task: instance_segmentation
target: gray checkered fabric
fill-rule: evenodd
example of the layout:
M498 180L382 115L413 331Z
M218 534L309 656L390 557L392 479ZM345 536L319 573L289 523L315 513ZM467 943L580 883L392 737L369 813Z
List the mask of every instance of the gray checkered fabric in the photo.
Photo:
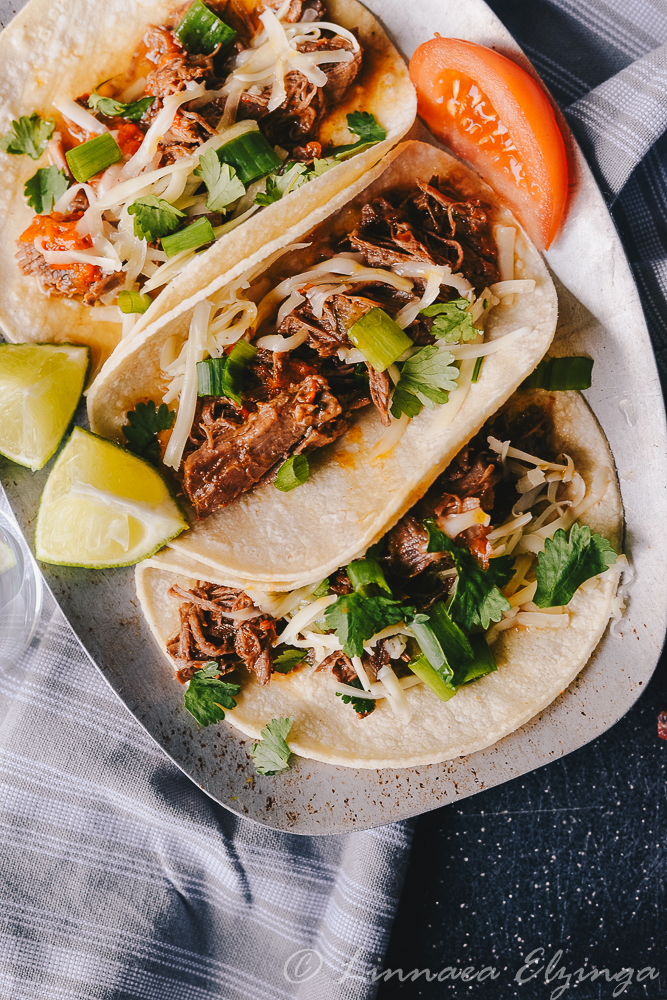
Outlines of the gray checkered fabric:
M172 765L123 707L85 656L59 610L48 597L39 631L20 663L0 676L0 996L9 1000L256 1000L365 1000L375 993L368 970L382 963L410 848L411 823L397 824L373 831L330 838L303 838L274 832L235 817L211 801ZM659 0L492 0L492 6L517 38L566 112L611 204L636 275L663 376L667 376L667 140L661 136L667 124L667 2Z

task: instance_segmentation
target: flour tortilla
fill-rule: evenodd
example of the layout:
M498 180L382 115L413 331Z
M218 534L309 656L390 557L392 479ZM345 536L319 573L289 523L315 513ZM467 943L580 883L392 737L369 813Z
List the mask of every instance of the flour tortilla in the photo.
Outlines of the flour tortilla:
M307 483L285 495L270 484L245 494L228 507L197 523L171 544L176 558L204 562L230 586L270 586L287 591L324 576L364 551L407 511L461 448L531 372L547 350L555 330L557 311L556 292L542 259L508 211L499 206L491 189L458 161L431 145L412 141L399 146L367 176L307 220L225 274L215 278L163 322L159 322L128 344L123 344L106 365L87 395L91 428L97 433L123 443L122 427L138 401L160 398L160 361L163 345L170 338L186 339L194 305L283 245L317 239L319 232L343 236L354 228L363 204L386 191L414 188L417 178L448 177L468 196L481 196L494 207L494 222L517 226L516 276L536 279L534 292L515 296L512 305L500 305L491 311L486 328L491 339L522 327L529 329L510 346L486 357L477 383L472 385L454 419L449 416L458 405L455 391L447 405L425 410L409 424L400 442L381 459L370 461L371 450L384 431L375 407L364 408L349 431L333 444L310 455L311 475ZM282 258L256 279L263 290L284 277L307 269L310 250L299 250Z
M493 647L499 670L461 688L449 702L441 702L424 684L405 691L414 714L407 726L397 721L385 700L363 721L331 691L331 678L327 673L272 675L269 685L260 686L253 675L244 675L237 708L225 718L245 735L255 738L272 718L290 716L294 719L288 742L294 754L335 764L359 768L404 767L436 763L481 750L519 728L551 703L570 684L589 659L609 621L622 567L614 564L600 577L594 589L578 590L570 604L571 620L568 629L510 629L502 632ZM596 470L607 466L613 475L604 495L581 519L620 551L623 525L621 500L611 453L598 423L579 393L556 393L553 411L557 448L570 455L589 488ZM166 640L178 629L178 602L166 594L174 582L189 590L199 580L222 583L201 564L191 563L186 574L174 574L168 549L136 567L137 592L147 621L171 669L174 663L165 651Z
M323 139L337 145L355 141L346 128L346 114L357 109L373 113L387 131L387 138L263 210L219 240L163 291L133 329L133 337L210 280L211 274L221 274L266 243L268 234L283 232L350 185L390 150L412 125L416 112L416 96L404 61L379 24L358 0L326 0L327 19L356 32L365 52L362 69L344 102L328 113L319 129ZM105 0L91 5L91 0L31 0L0 35L0 136L10 130L12 120L37 112L48 118L53 114L52 101L58 94L75 98L90 91L102 81L126 73L132 54L149 24L160 24L183 5L183 0ZM23 198L23 186L39 167L48 165L46 155L36 162L26 155L0 154L4 182L0 191L0 320L10 341L64 341L91 345L95 372L120 340L120 324L91 321L89 308L77 300L43 296L35 279L22 275L14 258L15 243L35 215Z

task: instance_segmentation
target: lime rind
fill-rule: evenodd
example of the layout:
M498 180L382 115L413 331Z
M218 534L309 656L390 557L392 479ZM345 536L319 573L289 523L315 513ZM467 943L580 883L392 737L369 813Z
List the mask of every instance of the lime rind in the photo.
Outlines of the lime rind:
M49 354L54 357L65 352L70 359L78 364L80 370L75 384L79 388L70 394L70 404L65 406L58 414L55 433L49 435L49 442L40 450L38 456L23 455L7 448L2 439L2 428L0 428L0 454L14 463L35 471L43 468L56 452L64 437L78 405L91 364L90 348L86 345L65 342L57 344L47 343L13 344L0 343L0 385L2 380L1 359L5 351L39 351L46 358ZM39 414L35 414L37 425L39 422ZM43 414L43 419L48 419L49 414ZM24 406L23 418L27 418Z
M76 426L72 431L47 479L40 503L35 532L35 549L37 559L47 564L96 569L118 568L133 565L152 555L189 526L182 508L162 475L150 464L118 445ZM52 544L54 522L62 513L62 505L78 500L92 502L95 506L88 516L109 515L109 507L115 507L115 513L133 518L145 532L126 555L110 559L103 556L86 559L72 558ZM66 481L81 456L90 462L85 478L104 478L110 464L116 467L113 473L107 473L123 488L122 474L126 475L125 488L131 483L134 497L112 492L78 479L72 479L67 486ZM86 529L85 506L77 509L76 523ZM145 493L149 491L158 502L151 503L135 495L138 488ZM107 539L116 540L107 527ZM109 456L116 455L118 462L109 462ZM129 542L130 523L128 518L127 529ZM75 533L77 542L81 533L78 529Z

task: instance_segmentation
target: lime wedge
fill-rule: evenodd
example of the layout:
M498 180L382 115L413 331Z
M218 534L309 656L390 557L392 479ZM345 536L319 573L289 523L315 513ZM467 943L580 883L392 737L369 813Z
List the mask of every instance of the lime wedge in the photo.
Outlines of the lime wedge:
M89 347L68 344L4 344L0 345L0 453L14 462L28 467L34 471L43 467L56 450L71 420L82 392L89 363Z
M43 492L36 527L36 556L41 561L54 564L99 568L131 565L152 554L188 526L183 514L162 477L151 465L117 445L76 426L50 473Z

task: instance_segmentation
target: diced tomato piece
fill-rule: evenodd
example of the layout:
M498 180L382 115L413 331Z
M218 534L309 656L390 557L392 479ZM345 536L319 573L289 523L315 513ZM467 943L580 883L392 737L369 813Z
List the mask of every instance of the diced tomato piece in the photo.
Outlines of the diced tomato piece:
M448 145L455 154L471 163L513 211L533 241L541 248L548 248L558 231L567 198L568 178L565 146L550 101L541 87L526 71L498 52L464 40L437 36L417 47L410 63L410 75L417 91L419 113L436 136Z
M124 156L131 156L135 154L143 142L144 134L135 124L128 122L120 125L118 129L117 140L119 146Z
M92 242L89 236L81 236L75 228L83 213L79 211L70 215L55 212L48 215L36 215L29 226L20 236L20 242L33 243L35 239L39 239L43 249L50 251L79 251L92 249ZM101 269L95 265L76 262L74 263L60 263L53 269L70 271L72 283L83 291L87 291L93 283L101 278Z

